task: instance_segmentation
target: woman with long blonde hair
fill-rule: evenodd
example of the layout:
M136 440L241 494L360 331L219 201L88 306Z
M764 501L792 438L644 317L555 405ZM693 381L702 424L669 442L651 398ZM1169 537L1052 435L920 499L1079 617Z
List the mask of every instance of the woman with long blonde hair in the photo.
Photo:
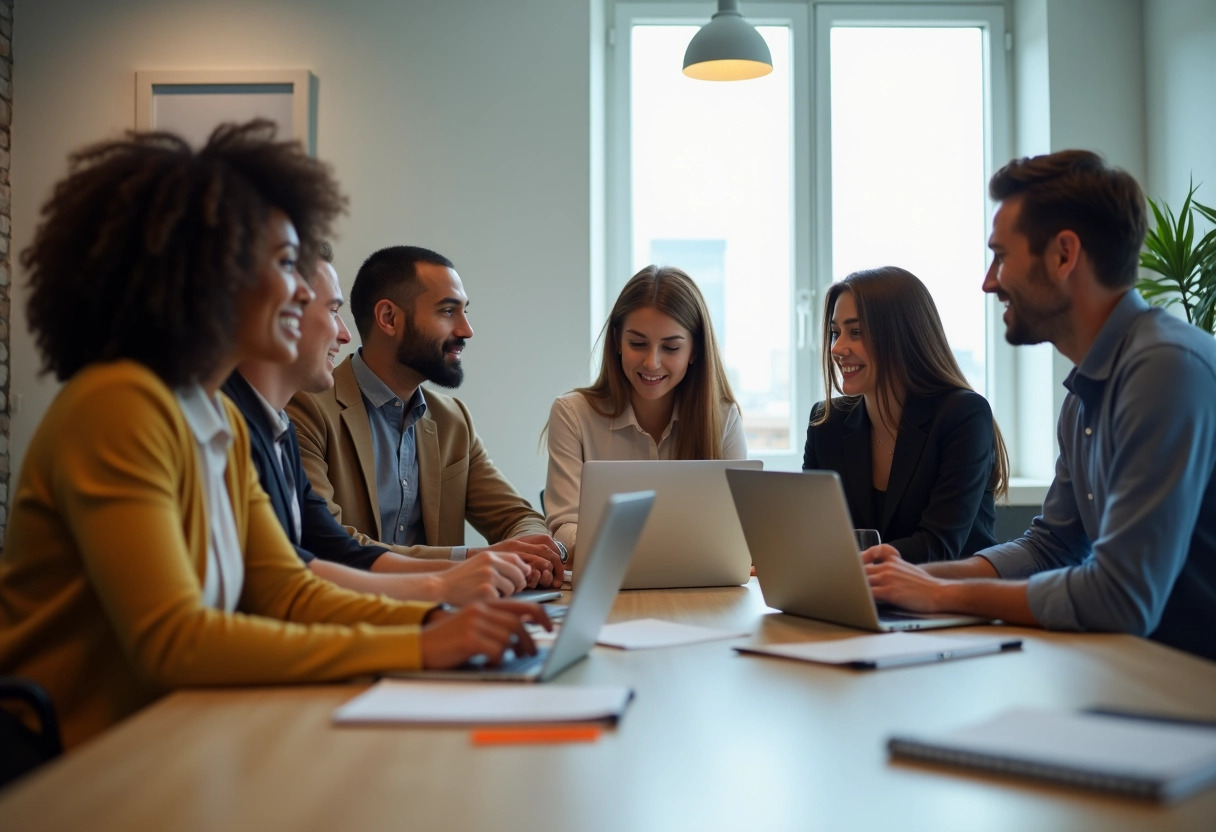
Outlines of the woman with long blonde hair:
M744 459L747 453L739 409L727 380L706 302L693 280L678 268L647 265L624 285L600 337L603 344L599 376L591 386L577 389L554 400L547 428L549 459L545 496L546 519L551 534L573 554L576 540L582 462L603 459Z

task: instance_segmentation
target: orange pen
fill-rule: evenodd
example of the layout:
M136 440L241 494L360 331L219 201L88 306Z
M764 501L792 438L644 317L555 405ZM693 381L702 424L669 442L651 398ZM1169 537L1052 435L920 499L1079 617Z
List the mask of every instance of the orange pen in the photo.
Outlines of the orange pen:
M474 730L471 736L473 745L527 744L549 743L595 742L601 734L601 728L597 726L571 726L494 728Z

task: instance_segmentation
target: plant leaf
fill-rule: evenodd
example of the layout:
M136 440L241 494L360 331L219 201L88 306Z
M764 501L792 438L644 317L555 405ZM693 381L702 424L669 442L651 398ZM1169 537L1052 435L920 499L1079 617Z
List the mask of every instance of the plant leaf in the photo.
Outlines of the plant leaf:
M1211 222L1216 223L1216 209L1199 203L1196 201L1194 204L1194 209Z
M1195 215L1216 224L1216 209L1193 199L1198 188L1192 180L1185 198L1177 214L1165 203L1148 199L1155 225L1147 231L1139 262L1142 269L1156 273L1159 277L1142 277L1136 285L1146 300L1157 306L1168 307L1180 303L1186 311L1187 319L1211 333L1216 327L1216 226L1196 239Z

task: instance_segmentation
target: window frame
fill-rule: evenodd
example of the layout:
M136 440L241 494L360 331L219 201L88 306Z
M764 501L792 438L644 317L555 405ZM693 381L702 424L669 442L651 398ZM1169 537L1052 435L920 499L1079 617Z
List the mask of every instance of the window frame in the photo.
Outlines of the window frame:
M870 27L979 28L985 31L984 46L985 97L984 154L985 179L1012 155L1011 102L1008 67L1009 42L1003 4L942 4L890 5L847 3L823 3L815 6L816 86L816 203L819 215L828 221L816 225L816 274L830 276L819 288L826 289L832 271L831 106L830 95L831 83L829 42L833 26ZM986 327L986 394L1009 445L1017 434L1017 355L1003 337L999 306L993 296L987 296L985 307ZM996 207L985 191L983 202L990 218ZM1021 467L1011 446L1011 464L1016 475ZM976 275L975 290L979 291L983 275ZM984 267L992 261L989 252Z
M630 105L631 27L635 25L704 25L716 9L712 3L616 3L610 37L608 144L608 223L605 283L600 320L604 319L624 284L632 274L631 109ZM806 4L748 3L744 12L752 25L788 25L794 62L791 85L792 167L794 182L791 191L794 224L790 230L792 274L789 332L798 333L798 299L813 296L810 261L812 223L800 220L812 212L811 106L807 88L810 78L810 13ZM806 419L813 401L808 385L799 384L795 374L804 371L817 349L811 323L814 313L814 302L805 324L808 337L791 350L791 399L789 421L791 444L789 451L749 451L749 458L763 460L765 467L777 470L800 470Z
M791 450L749 453L775 471L801 468L802 436L811 406L820 398L819 344L823 296L835 277L832 270L831 114L830 35L833 26L977 27L984 31L985 177L1012 156L1012 99L1009 61L1010 45L1006 3L810 3L748 3L743 11L753 25L784 25L790 27L794 60L792 84L793 219L792 286L789 326L795 343L791 345ZM631 27L635 25L703 25L716 8L712 3L625 2L614 5L609 34L608 71L606 279L602 295L593 300L601 322L632 271L631 158ZM988 397L1010 450L1012 475L1042 469L1029 456L1041 443L1020 442L1018 392L1039 385L1030 360L1020 367L1016 351L1004 341L1000 305L989 296L985 307L987 338L986 372ZM1041 499L1042 487L1014 487L1013 501ZM985 192L984 201L989 218L996 206ZM801 322L807 337L799 339L800 311L810 305ZM984 275L976 274L976 292Z

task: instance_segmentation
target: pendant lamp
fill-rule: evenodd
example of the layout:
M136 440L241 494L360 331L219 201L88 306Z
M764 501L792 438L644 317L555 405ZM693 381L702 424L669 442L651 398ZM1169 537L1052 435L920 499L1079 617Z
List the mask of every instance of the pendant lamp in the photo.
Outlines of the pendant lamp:
M752 25L743 19L736 0L719 0L718 9L709 22L699 30L687 47L683 67L684 74L694 79L716 81L746 80L766 76L773 71L771 54L765 41Z

